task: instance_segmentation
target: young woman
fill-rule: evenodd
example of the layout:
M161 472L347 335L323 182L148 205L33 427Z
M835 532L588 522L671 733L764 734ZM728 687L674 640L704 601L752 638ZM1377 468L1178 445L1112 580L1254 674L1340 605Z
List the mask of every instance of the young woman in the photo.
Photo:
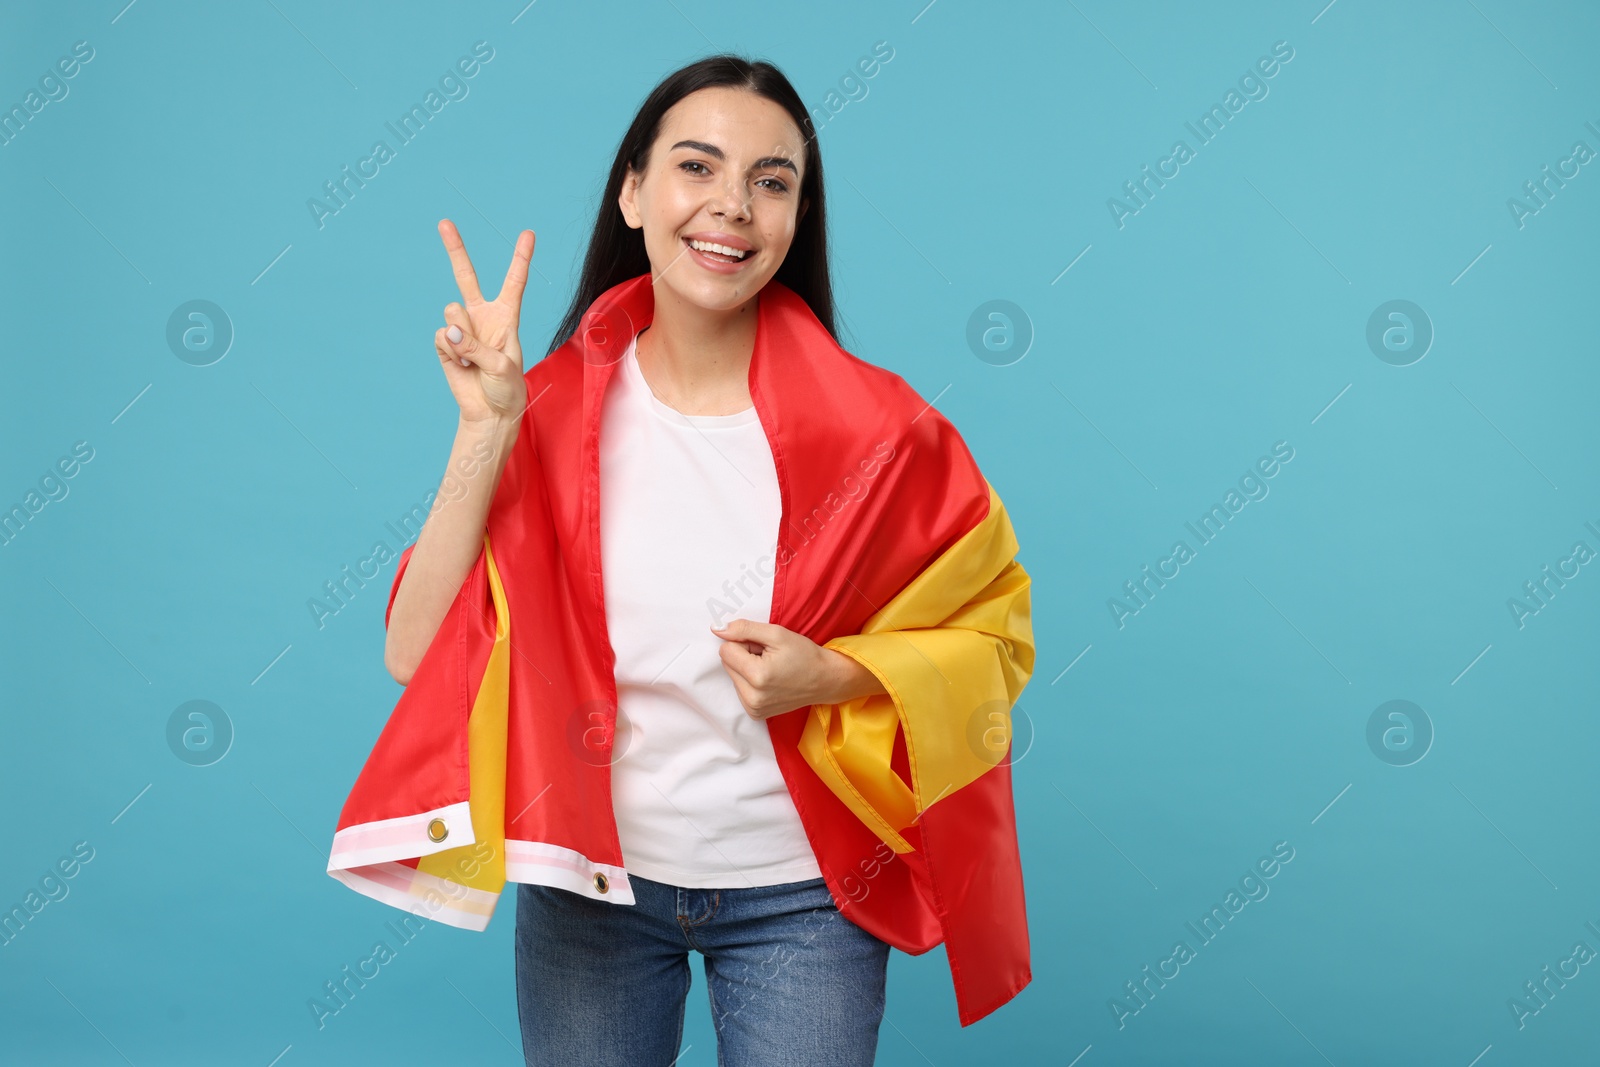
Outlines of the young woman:
M516 329L534 238L524 230L498 297L485 301L457 229L440 223L463 301L448 305L434 343L461 415L445 486L416 543L402 556L389 601L386 665L407 689L341 817L330 874L389 904L448 889L429 917L482 930L505 878L517 881L516 968L522 1038L528 1064L672 1064L679 1055L692 951L702 954L722 1065L869 1065L875 1055L890 944L915 953L947 943L964 1024L994 1010L1029 980L1009 780L1009 710L1033 668L1027 582L1003 508L952 428L898 377L846 354L834 338L820 151L806 108L775 67L720 55L671 73L647 98L617 150L575 297L543 361L525 374Z

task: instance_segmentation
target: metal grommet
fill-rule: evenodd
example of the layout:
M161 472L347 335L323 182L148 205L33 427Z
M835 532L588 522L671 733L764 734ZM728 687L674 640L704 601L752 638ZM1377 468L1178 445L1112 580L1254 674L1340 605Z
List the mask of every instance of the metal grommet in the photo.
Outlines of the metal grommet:
M607 877L604 873L598 872L593 875L593 884L595 888L599 893L604 894L608 892L609 884Z
M448 835L448 830L443 820L438 818L434 818L429 823L427 827L427 832L430 839L435 842L443 841Z

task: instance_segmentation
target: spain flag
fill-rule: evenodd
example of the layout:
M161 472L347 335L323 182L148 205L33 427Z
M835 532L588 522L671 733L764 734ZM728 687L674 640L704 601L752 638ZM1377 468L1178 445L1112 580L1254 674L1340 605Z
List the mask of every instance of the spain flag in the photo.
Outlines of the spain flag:
M974 1023L1010 1000L1030 981L1028 934L1010 777L1012 711L1034 668L1029 581L1007 511L953 426L899 376L844 351L795 292L773 280L761 291L749 388L772 450L783 505L769 620L856 660L880 680L886 692L834 705L813 705L766 719L779 765L833 898L846 918L909 954L945 945L962 1024ZM571 340L526 372L529 404L489 512L481 553L371 752L340 814L327 872L364 895L462 928L484 930L506 881L546 884L625 906L634 902L611 808L609 757L616 716L616 687L600 577L598 503L600 403L626 343L654 314L651 278L641 274L602 295ZM398 564L389 604L412 554L408 548Z

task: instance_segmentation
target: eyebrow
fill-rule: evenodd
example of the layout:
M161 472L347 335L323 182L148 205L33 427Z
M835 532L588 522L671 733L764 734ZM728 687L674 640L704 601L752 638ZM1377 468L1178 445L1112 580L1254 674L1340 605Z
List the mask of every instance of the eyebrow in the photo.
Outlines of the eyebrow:
M672 145L669 151L681 148L688 148L702 152L719 160L725 160L725 155L720 148L709 143L691 140L683 140ZM798 170L795 165L789 158L780 156L768 156L758 160L753 164L752 170L767 167L785 167L798 177Z

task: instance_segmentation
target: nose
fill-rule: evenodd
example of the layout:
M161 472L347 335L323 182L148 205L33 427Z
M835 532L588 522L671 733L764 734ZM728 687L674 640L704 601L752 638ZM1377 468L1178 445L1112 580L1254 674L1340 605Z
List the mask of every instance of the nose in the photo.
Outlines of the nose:
M709 205L710 213L720 218L731 218L741 221L748 221L750 213L749 197L743 185L730 174L725 174L723 181L714 194Z

